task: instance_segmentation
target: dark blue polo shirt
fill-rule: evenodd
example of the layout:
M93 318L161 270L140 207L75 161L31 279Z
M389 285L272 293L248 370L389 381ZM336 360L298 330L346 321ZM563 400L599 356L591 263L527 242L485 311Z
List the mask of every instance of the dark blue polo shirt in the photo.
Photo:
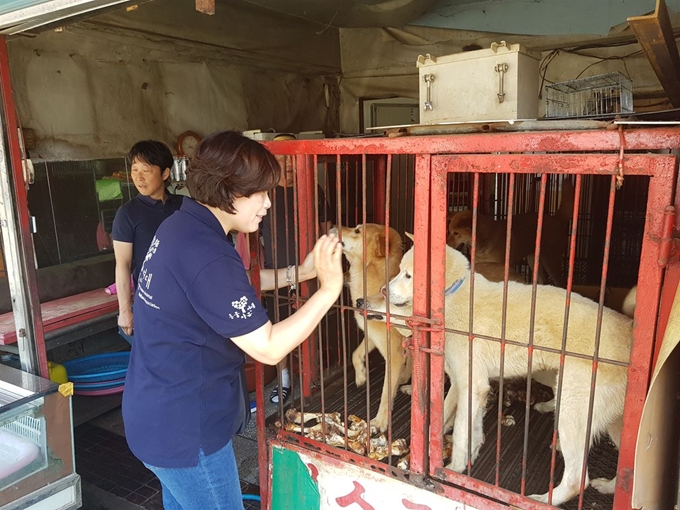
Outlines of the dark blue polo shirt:
M240 257L215 216L205 207L186 197L181 208L159 227L143 263L135 300L135 340L127 373L123 403L123 415L127 440L131 450L142 462L159 467L195 467L201 448L207 456L221 449L243 425L250 413L243 369L245 354L230 339L256 330L268 322L268 317L249 282Z
M132 273L136 284L141 266L155 233L161 223L181 207L183 196L167 193L167 198L164 204L161 200L155 200L143 195L138 195L117 209L112 228L112 240L133 243Z

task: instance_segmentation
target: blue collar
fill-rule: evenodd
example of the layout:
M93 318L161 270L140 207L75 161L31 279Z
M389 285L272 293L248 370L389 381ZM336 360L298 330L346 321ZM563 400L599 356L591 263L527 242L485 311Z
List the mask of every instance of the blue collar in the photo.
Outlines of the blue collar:
M447 296L451 295L457 291L462 285L464 282L465 278L464 277L462 278L457 280L450 285L445 291L445 296Z

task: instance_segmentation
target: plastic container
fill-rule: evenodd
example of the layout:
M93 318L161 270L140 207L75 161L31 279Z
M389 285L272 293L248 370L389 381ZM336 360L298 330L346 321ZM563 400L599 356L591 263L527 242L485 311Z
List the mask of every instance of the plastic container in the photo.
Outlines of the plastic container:
M75 383L80 382L97 382L110 381L124 377L128 368L130 352L118 352L82 357L64 363L69 376L69 380Z

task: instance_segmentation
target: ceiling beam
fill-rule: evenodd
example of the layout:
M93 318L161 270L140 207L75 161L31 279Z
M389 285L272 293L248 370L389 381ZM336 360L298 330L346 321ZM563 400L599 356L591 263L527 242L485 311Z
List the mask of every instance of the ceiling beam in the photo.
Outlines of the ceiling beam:
M672 26L670 22L668 11L664 0L657 0L655 12L649 15L628 18L629 24L660 82L668 96L674 108L680 108L680 58Z

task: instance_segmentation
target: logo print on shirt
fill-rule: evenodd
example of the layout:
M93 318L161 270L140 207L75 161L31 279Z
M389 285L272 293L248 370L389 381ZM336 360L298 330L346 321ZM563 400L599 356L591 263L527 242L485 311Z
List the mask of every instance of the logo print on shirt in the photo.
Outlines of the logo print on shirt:
M154 236L151 243L148 251L145 257L144 263L145 262L151 259L152 257L156 252L160 243L160 242L156 236Z
M145 284L147 290L149 289L153 274L148 272L145 267L145 263L150 260L156 252L159 246L160 242L158 238L154 236L151 243L144 260L138 279L139 285Z
M251 317L254 309L255 309L255 303L249 303L247 296L243 296L237 301L232 301L231 304L233 308L238 311L229 314L229 319L246 319Z

